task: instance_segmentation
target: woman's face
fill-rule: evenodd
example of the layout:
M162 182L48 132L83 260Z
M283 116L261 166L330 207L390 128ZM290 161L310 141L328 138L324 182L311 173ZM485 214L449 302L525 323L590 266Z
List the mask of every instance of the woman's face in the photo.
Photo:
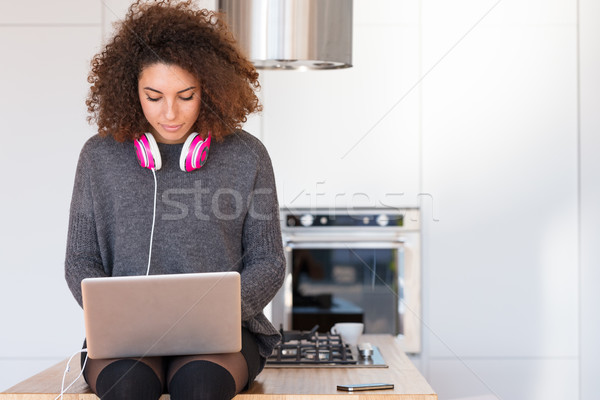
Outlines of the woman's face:
M158 142L168 144L183 143L192 130L200 112L201 100L200 93L200 83L193 75L178 66L157 63L145 67L141 72L138 83L139 98L145 117L152 127L152 133Z

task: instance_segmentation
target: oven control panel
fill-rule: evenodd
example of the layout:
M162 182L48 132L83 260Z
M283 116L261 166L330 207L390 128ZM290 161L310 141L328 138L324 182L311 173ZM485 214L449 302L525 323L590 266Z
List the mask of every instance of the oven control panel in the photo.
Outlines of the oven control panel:
M379 227L402 227L404 224L404 215L398 214L388 214L384 213L378 214L343 214L301 213L296 214L290 214L286 215L286 227L351 227L366 226Z

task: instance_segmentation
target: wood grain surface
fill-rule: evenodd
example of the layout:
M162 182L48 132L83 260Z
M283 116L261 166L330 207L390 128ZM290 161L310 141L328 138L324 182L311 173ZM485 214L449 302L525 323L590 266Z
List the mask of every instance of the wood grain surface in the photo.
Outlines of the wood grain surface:
M236 396L234 400L256 400L345 399L361 400L390 399L417 400L436 400L437 396L424 378L401 350L395 338L389 335L364 335L362 339L371 343L379 348L389 368L265 368L248 390ZM60 392L63 373L67 359L26 380L0 393L0 400L54 400ZM373 382L394 383L394 390L375 390L351 393L337 390L337 385L344 384L375 383ZM75 384L63 396L63 400L98 400L81 377L80 377ZM75 357L71 363L71 368L65 381L67 386L80 373L79 358ZM169 400L169 395L163 395L160 400Z

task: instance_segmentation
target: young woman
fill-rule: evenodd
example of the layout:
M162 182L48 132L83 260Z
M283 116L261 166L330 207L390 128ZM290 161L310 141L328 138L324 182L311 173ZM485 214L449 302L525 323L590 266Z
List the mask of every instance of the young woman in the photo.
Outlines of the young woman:
M71 206L65 274L70 289L81 306L81 280L90 277L201 272L233 270L241 274L242 294L242 349L240 353L123 359L87 359L83 375L93 391L103 399L156 399L167 391L173 399L230 399L250 384L263 367L280 335L261 312L281 286L285 268L280 231L277 199L271 163L264 146L254 137L240 129L248 114L260 109L254 90L259 87L257 71L239 51L231 34L214 13L195 9L191 2L161 1L148 3L139 1L132 5L113 37L93 60L89 80L91 88L87 103L91 121L97 124L99 132L85 144L78 163Z

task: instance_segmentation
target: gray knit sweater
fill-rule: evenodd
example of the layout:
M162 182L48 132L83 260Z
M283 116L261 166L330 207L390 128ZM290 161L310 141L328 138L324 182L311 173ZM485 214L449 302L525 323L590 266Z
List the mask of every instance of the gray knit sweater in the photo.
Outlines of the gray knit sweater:
M261 356L268 357L280 336L262 312L282 284L285 269L276 192L271 162L266 150L259 140L246 132L240 131L226 137L223 142L212 141L207 161L201 169L191 172L180 171L178 163L182 145L158 144L164 165L156 173L158 185L157 206L150 274L184 273L234 270L241 273L242 320L244 326L257 335ZM139 166L132 142L118 143L114 139L94 136L83 146L77 169L71 206L64 276L71 291L81 306L81 280L88 277L142 275L146 273L153 213L154 181L152 171Z

